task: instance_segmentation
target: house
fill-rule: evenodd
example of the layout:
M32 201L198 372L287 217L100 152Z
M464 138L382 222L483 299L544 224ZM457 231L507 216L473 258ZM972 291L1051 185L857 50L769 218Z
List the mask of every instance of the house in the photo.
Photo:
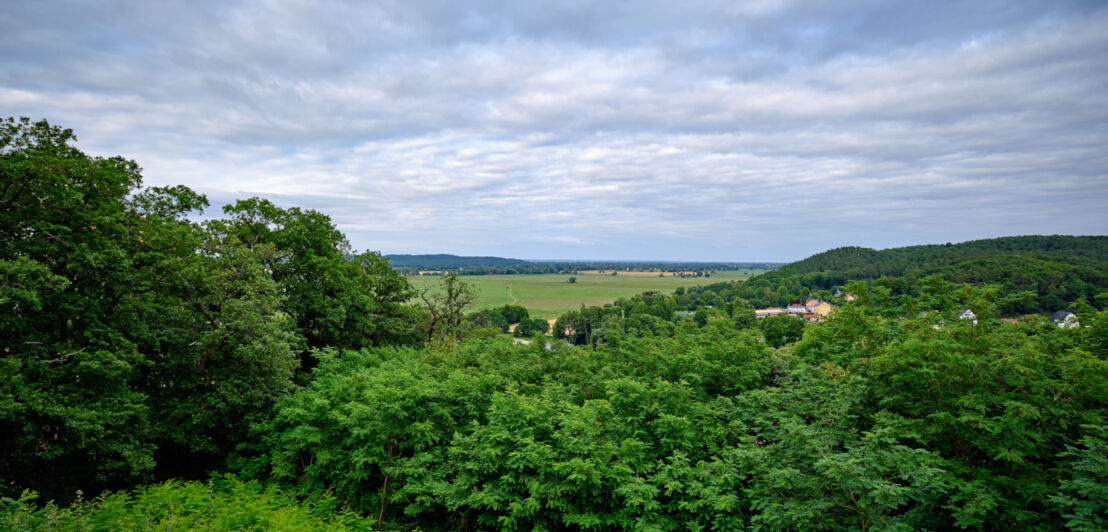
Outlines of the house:
M823 301L821 300L816 299L812 298L809 298L805 303L805 307L810 310L809 311Z
M835 307L828 302L822 301L811 309L811 313L818 314L821 318L829 316L831 312Z
M786 309L787 314L804 314L810 311L803 302L792 302Z
M972 310L968 309L962 309L959 314L958 319L967 319L972 320L971 323L975 325L977 324L977 319L975 314Z
M821 320L822 318L820 315L816 314L805 314L804 317L805 322L816 322Z
M1050 321L1060 328L1076 328L1080 326L1078 321L1076 315L1071 312L1065 311L1057 311L1052 317Z
M1004 323L1019 323L1019 319L1007 318L1001 318L1000 321Z
M756 318L762 318L781 315L786 313L785 309L773 307L773 308L760 309L756 309L755 312Z

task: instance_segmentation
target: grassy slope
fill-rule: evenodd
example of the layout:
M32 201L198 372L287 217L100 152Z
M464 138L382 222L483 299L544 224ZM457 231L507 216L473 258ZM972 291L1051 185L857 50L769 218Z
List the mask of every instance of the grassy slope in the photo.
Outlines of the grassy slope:
M461 279L474 287L478 295L474 311L514 303L507 287L511 286L511 295L518 299L515 303L528 309L533 318L550 319L556 318L566 311L578 309L582 305L600 305L647 291L670 293L677 288L745 279L760 271L753 270L719 272L707 278L691 277L687 278L669 277L617 275L576 275L577 282L571 285L565 281L571 276L554 274L465 276ZM434 284L438 277L408 277L415 288L421 289Z

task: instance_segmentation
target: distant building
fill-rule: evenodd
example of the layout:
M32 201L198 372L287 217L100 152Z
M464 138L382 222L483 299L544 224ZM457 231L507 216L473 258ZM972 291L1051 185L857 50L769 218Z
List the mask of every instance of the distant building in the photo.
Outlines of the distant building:
M1076 315L1071 312L1065 311L1057 311L1052 317L1050 321L1060 328L1076 328L1080 326L1078 321Z
M816 322L821 320L822 318L820 315L816 314L805 314L803 319L807 322Z
M762 318L776 316L781 315L786 313L785 309L778 308L774 307L775 308L757 309L755 311L756 318Z
M825 301L821 301L811 309L811 313L818 314L821 318L829 316L834 308L834 306L829 303Z
M810 310L804 303L800 302L794 302L787 307L786 312L790 314L797 314L801 315L810 312Z
M811 298L809 298L805 303L805 307L809 309L810 312L815 306L822 302L822 300Z
M960 319L964 319L973 320L970 322L976 325L977 323L977 319L975 314L972 310L968 309L962 309L958 317Z
M1019 323L1019 319L1007 318L1001 318L1000 321L1006 323Z
M856 300L857 298L854 294L848 293L846 293L843 297L848 302Z

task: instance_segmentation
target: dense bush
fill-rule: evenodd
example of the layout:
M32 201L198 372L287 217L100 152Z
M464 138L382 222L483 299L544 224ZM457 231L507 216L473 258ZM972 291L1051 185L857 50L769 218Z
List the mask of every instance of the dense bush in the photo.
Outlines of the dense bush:
M810 324L796 348L772 352L753 331L738 331L731 319L712 319L703 328L686 319L670 335L631 334L614 318L595 331L597 342L575 347L552 341L547 345L515 346L490 334L437 350L378 350L324 354L311 384L280 403L275 421L263 429L273 476L308 492L331 491L358 508L396 526L463 528L738 529L893 529L1090 527L1104 518L1103 428L1108 413L1108 364L1097 329L1061 329L1045 323L957 320L958 307L971 303L988 317L988 292L936 282L926 290L931 308L907 319L885 318L869 309L869 292L825 323Z
M342 509L334 498L324 495L311 502L301 502L272 486L264 487L256 482L244 482L228 478L219 478L208 483L171 481L125 492L107 493L90 501L79 500L68 506L60 507L51 502L41 506L34 505L37 494L26 491L20 499L6 498L0 501L0 528L11 532L109 530L247 530L316 531L372 530L371 522Z
M276 477L312 490L331 490L360 509L400 520L413 518L423 523L450 522L457 526L495 526L509 522L553 526L631 523L661 511L657 503L634 503L652 491L662 492L661 476L677 463L709 459L731 438L725 397L769 383L771 364L769 352L749 334L740 334L725 320L705 330L692 328L672 338L618 338L619 346L593 351L561 344L514 346L504 338L473 338L454 349L442 351L380 350L322 355L311 384L282 403L274 422L264 430ZM689 516L679 511L671 518L681 520Z

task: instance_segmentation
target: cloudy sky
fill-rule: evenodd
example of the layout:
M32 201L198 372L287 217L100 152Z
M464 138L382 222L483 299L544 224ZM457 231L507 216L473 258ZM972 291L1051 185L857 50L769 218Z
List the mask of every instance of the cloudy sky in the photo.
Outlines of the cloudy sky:
M1108 3L1051 1L893 2L881 1L558 2L368 1L65 2L45 0L6 3L0 17L0 115L40 117L74 129L85 152L132 157L143 167L146 185L185 184L209 196L215 214L224 202L255 195L326 212L357 247L391 253L446 253L534 258L789 261L844 244L879 248L1024 234L1108 234Z

